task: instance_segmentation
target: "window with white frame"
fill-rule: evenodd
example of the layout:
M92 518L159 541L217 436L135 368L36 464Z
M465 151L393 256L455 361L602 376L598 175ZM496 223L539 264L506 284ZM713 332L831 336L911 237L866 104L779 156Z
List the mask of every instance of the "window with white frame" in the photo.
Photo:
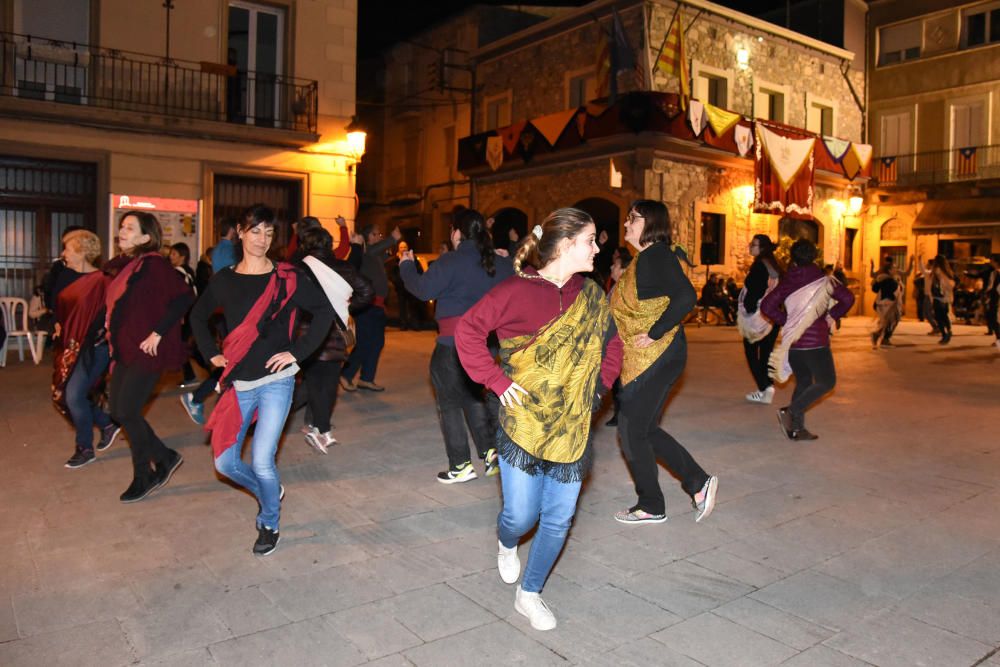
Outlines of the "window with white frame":
M961 48L971 48L1000 42L1000 1L964 9L962 13L962 23Z
M789 88L785 86L764 81L755 81L753 86L754 94L754 117L784 123L787 116L787 102L789 98Z
M884 112L880 116L880 133L879 156L884 157L896 157L896 167L899 173L906 173L912 170L913 136L913 114L909 111Z
M878 66L882 66L920 58L921 53L922 35L922 22L920 19L880 28L878 32L879 45Z
M832 101L820 98L807 93L806 96L807 114L806 121L806 129L822 136L834 136L836 129L835 121L836 111L836 104Z
M501 94L486 98L484 105L485 111L485 120L484 131L505 127L511 123L511 94L509 90Z
M734 76L732 70L726 70L712 67L697 61L693 61L692 66L693 94L696 99L721 108L729 109L729 94L733 87L733 80Z
M971 100L950 104L951 126L950 148L955 149L968 148L986 145L987 127L987 108L985 100Z
M596 78L592 67L585 69L567 73L565 78L566 104L567 109L575 108L583 106L596 97Z

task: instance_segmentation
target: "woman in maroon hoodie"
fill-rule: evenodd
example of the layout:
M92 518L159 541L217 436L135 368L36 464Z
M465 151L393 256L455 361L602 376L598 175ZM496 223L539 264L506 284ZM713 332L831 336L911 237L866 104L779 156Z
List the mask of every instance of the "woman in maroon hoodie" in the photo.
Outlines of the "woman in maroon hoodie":
M815 264L818 249L810 240L800 239L790 247L791 266L776 288L766 295L760 303L760 311L781 328L781 343L771 356L769 364L771 377L782 383L794 372L796 385L790 405L779 409L777 415L782 432L790 439L800 441L813 440L819 437L805 429L804 412L835 386L836 376L830 342L830 332L835 323L850 310L855 297L846 287Z
M120 219L118 239L122 255L110 261L108 270L117 276L107 289L107 326L112 365L110 391L110 409L112 418L124 428L131 446L134 473L132 483L119 499L125 503L139 501L167 482L183 460L180 454L164 445L143 416L143 410L164 370L180 368L187 358L187 352L180 335L181 320L193 301L193 293L182 277L160 253L163 235L158 221L150 212L128 211Z

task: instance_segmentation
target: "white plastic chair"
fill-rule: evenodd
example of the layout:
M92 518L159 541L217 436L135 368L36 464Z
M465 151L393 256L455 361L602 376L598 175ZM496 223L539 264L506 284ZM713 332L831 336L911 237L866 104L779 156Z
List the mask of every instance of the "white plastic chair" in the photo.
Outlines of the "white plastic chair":
M6 365L8 349L15 338L18 346L19 359L24 362L24 342L26 341L33 361L36 365L40 363L42 350L40 348L44 341L44 335L38 335L39 344L36 349L34 336L28 326L28 304L25 299L14 297L0 297L0 311L2 311L7 336L0 351L0 368Z

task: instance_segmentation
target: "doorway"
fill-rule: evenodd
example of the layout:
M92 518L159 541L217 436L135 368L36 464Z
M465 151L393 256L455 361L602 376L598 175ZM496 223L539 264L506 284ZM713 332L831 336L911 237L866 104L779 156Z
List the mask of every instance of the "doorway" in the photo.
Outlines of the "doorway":
M237 0L231 0L229 4L227 54L227 63L236 66L238 81L233 82L238 95L230 94L229 105L239 105L229 111L230 119L257 125L274 126L280 117L281 91L280 81L284 74L284 53L285 11L281 8Z

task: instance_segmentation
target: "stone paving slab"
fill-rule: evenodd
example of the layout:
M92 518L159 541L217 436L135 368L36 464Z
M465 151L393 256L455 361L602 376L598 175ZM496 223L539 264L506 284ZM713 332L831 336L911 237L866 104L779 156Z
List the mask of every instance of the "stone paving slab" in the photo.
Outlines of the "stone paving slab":
M903 322L893 350L870 350L865 319L851 318L834 341L839 387L807 417L820 439L810 444L788 442L778 433L773 410L787 401L792 387L779 389L773 406L750 405L741 398L751 388L740 341L731 327L690 329L689 366L661 422L721 483L717 511L697 525L688 498L665 470L660 475L670 521L656 526L623 526L610 516L633 502L632 484L612 430L597 417L594 470L584 486L568 545L544 591L560 623L553 632L538 633L513 609L514 587L501 583L495 570L498 477L445 487L434 479L446 462L427 374L433 334L390 331L378 378L387 392L342 394L333 420L339 444L323 457L304 444L297 432L303 416L293 415L278 458L285 487L280 548L267 559L250 555L256 506L252 498L217 479L203 432L186 418L169 375L146 415L164 440L186 457L170 484L139 504L123 505L116 498L130 480L131 465L124 437L88 467L70 472L61 466L72 450L72 430L52 409L47 395L51 368L13 361L0 372L0 496L9 516L0 531L0 665L198 666L203 665L591 665L785 665L790 667L880 665L1000 665L1000 526L994 516L1000 497L1000 441L995 437L1000 358L980 329L958 326L952 346L938 346L919 323Z

